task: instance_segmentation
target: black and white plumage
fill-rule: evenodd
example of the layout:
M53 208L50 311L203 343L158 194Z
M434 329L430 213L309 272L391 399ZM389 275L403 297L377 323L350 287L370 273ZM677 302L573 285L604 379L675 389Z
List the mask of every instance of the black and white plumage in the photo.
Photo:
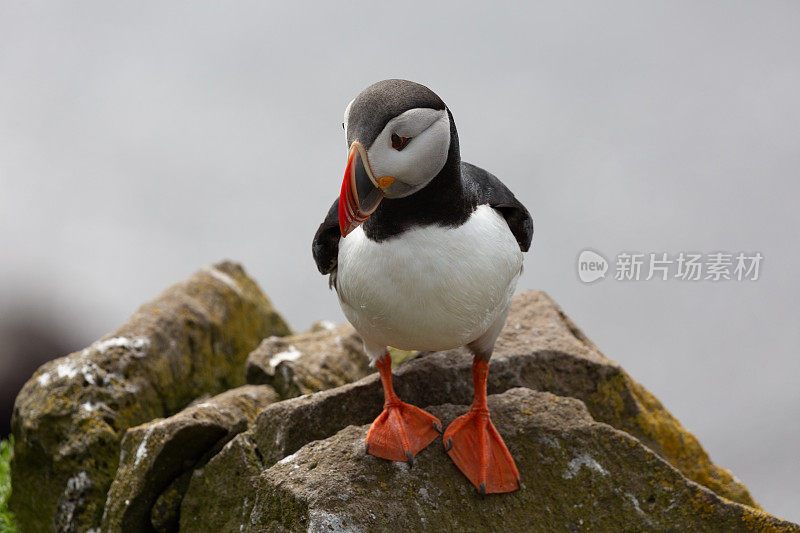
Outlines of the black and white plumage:
M486 395L489 360L496 340L505 322L522 265L522 253L529 250L534 227L528 211L495 176L475 166L461 161L456 127L449 110L437 95L422 85L402 80L387 80L368 87L347 107L344 124L348 143L348 160L340 195L313 238L313 255L320 272L329 275L344 313L362 337L366 353L379 369L385 400L384 408L366 435L366 452L381 458L413 464L414 456L442 434L446 452L481 494L510 492L520 487L519 473L508 449L490 419ZM472 370L475 395L470 411L453 421L443 433L441 422L430 413L402 401L393 390L389 346L410 350L442 350L467 345L474 355Z
M347 238L341 238L337 198L313 239L313 255L320 273L330 274L344 313L362 335L371 358L380 357L386 344L403 349L440 350L469 344L487 357L503 324L522 264L522 253L530 249L534 224L527 210L501 181L485 170L460 160L458 137L452 115L438 96L424 86L403 80L385 80L366 89L347 108L345 119L348 146L356 140L368 147L369 161L378 176L394 170L382 161L383 154L394 155L389 141L393 120L421 109L439 112L439 116L424 117L432 126L447 130L446 143L436 135L430 135L440 145L429 151L442 159L427 176L417 177L414 185L405 184L402 173L394 172L396 180L412 193L393 198L390 191L372 215ZM400 155L423 140L418 131ZM437 122L446 119L446 129ZM385 143L380 149L374 143Z

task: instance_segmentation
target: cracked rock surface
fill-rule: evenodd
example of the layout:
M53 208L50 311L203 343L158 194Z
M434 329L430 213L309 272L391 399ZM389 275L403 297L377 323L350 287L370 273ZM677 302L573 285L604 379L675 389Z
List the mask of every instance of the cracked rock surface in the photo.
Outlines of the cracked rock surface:
M197 397L216 394L244 383L244 360L265 336L290 334L289 328L253 280L236 263L224 262L201 269L190 278L171 287L155 299L143 305L122 327L85 349L47 363L38 370L17 396L12 421L15 446L12 468L12 492L9 503L23 531L84 531L99 526L108 490L118 467L121 440L129 427L178 412Z
M261 408L278 400L278 395L271 387L247 385L231 390L192 406L167 419L158 419L128 430L122 442L120 464L107 496L102 530L108 532L147 531L152 527L159 531L175 531L178 525L180 505L193 470L202 466L229 441L247 428Z
M322 322L316 324L310 332L286 337L271 337L263 341L247 358L247 382L253 384L269 384L284 398L288 398L328 389L350 383L375 372L376 368L370 368L368 359L364 353L361 338L350 324L335 326L329 323Z
M195 470L181 508L181 529L187 531L373 531L390 526L399 530L533 531L622 530L661 531L677 530L728 531L800 531L797 526L761 512L742 483L729 472L713 464L698 442L646 389L629 377L618 364L605 357L544 293L529 290L517 296L491 363L489 386L493 418L521 469L524 490L512 495L490 495L484 502L443 452L438 441L421 452L411 472L404 463L393 463L365 455L364 438L369 424L380 412L384 398L376 374L350 384L272 404L261 411L253 427L233 440L203 468ZM428 409L446 424L465 411L471 400L471 356L462 349L436 353L423 353L401 365L395 372L395 388L403 400Z
M729 472L713 463L696 438L681 425L645 388L635 381L615 362L603 355L544 292L526 291L515 296L506 326L498 340L490 365L488 388L489 394L501 392L513 387L526 387L582 400L595 419L628 433L640 440L689 478L732 500L752 506L756 505L745 486ZM373 374L355 383L271 405L259 414L253 433L267 464L277 461L313 440L327 438L347 426L369 424L381 411L383 400L379 377ZM402 364L395 372L394 387L404 401L420 406L449 403L468 404L472 401L471 357L464 348L444 352L424 353Z
M256 285L237 264L223 263L205 268L145 305L119 330L82 351L42 366L25 386L17 399L13 423L15 439L11 504L23 531L362 531L385 530L538 531L800 531L798 526L761 512L744 485L729 472L713 463L698 441L647 390L601 352L543 291L526 291L517 295L491 361L488 385L493 420L515 458L522 477L522 490L481 499L443 450L440 438L418 455L413 469L366 455L363 442L368 426L382 409L383 395L377 374L367 364L359 338L351 326L318 323L310 331L293 335ZM392 353L407 360L395 368L394 388L403 400L426 409L448 424L472 402L471 355L463 349L432 353Z
M349 426L327 439L314 441L262 471L252 443L245 437L238 443L231 442L227 455L216 457L215 474L235 467L237 473L251 476L250 490L239 491L236 499L222 498L234 504L225 514L220 507L207 511L199 494L186 499L181 525L185 531L222 531L241 526L242 531L375 531L387 528L398 531L726 531L796 530L793 525L724 498L689 480L634 437L593 419L582 401L517 387L488 398L494 421L517 462L523 487L514 493L481 498L445 454L439 440L420 453L413 468L365 455L363 445L368 426ZM427 408L446 425L468 410L467 406L447 404Z

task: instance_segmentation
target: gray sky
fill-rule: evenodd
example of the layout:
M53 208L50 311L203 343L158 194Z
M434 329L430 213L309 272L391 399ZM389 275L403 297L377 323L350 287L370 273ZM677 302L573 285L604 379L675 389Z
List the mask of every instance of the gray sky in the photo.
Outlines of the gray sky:
M30 308L56 321L65 335L85 344L123 322L139 304L206 263L225 258L241 261L297 331L316 319L344 320L334 296L314 267L309 247L314 232L340 187L346 148L340 125L345 104L367 85L390 76L428 84L451 107L459 130L463 158L496 173L532 211L537 229L519 288L540 288L550 293L601 348L651 390L702 441L714 460L740 477L768 511L800 522L800 387L797 230L800 189L800 4L793 2L528 2L522 8L474 1L455 4L319 2L315 4L100 2L4 2L0 11L0 320ZM612 258L619 252L761 252L765 258L758 282L604 281L584 286L576 275L576 257L586 247Z

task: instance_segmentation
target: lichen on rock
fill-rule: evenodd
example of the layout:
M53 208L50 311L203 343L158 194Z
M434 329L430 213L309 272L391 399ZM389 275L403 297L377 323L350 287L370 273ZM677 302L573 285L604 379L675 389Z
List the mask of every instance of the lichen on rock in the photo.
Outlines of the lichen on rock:
M312 328L310 332L282 337L271 337L266 339L247 357L247 382L253 384L270 384L284 399L337 387L357 380L376 371L369 366L369 360L364 354L362 340L351 325L345 324L338 326L323 322Z
M194 471L183 499L180 511L180 531L235 531L248 520L253 504L253 490L252 481L263 471L263 463L251 434L247 432L238 435L204 466Z
M636 382L616 363L603 355L544 292L526 291L515 296L505 329L499 337L491 363L488 386L489 393L498 393L513 387L526 387L582 400L594 418L627 432L643 442L689 478L734 501L757 507L745 486L731 474L713 463L696 438L689 432L642 386ZM258 417L253 435L267 464L271 464L313 440L327 438L350 424L367 424L379 414L382 403L382 394L378 377L374 375L355 383L309 396L289 400L269 406ZM436 353L423 353L400 366L395 373L395 387L401 398L415 405L436 405L446 403L470 403L472 399L471 357L464 348Z
M87 531L102 525L102 531L269 531L474 530L800 531L799 527L761 512L740 480L712 462L698 441L647 390L599 350L546 294L531 290L517 295L492 357L488 385L493 419L518 464L524 486L517 492L480 499L436 441L418 455L414 469L365 454L364 433L384 405L380 382L364 355L360 339L351 326L318 323L308 332L293 336L255 284L236 265L225 263L204 269L141 308L127 324L85 350L45 365L32 377L18 398L14 418L15 449L13 507L24 530ZM404 401L427 408L447 425L472 402L471 355L463 348L446 352L392 353L407 360L394 370L394 388Z
M369 531L389 528L400 531L731 531L755 531L750 526L754 509L728 500L691 481L632 436L593 419L582 401L517 387L488 399L494 422L516 459L522 478L522 488L514 493L480 498L437 443L421 451L413 469L365 454L362 445L368 426L350 426L324 440L311 442L253 478L252 503L246 518L239 523L243 531ZM427 408L446 425L468 410L468 406L447 404ZM768 516L759 524L766 529L798 531L792 524ZM209 531L198 520L196 531Z
M84 531L99 525L109 486L116 473L121 439L129 427L176 413L198 396L219 393L244 383L243 367L246 356L265 336L290 334L289 328L258 287L237 264L226 262L202 269L187 280L170 287L156 299L143 305L127 322L111 334L83 350L43 365L22 389L15 403L12 425L16 449L12 466L13 490L9 504L24 531ZM73 482L83 475L80 488Z
M181 528L188 531L243 530L258 531L373 530L387 527L412 530L614 530L773 531L800 531L796 526L759 511L742 483L711 462L695 437L683 428L658 401L617 364L604 356L543 292L528 291L517 296L491 362L489 389L494 394L493 415L523 473L523 492L477 500L472 487L435 443L421 452L411 472L405 464L374 459L363 451L366 427L380 411L383 401L379 378L373 374L353 383L272 404L261 411L254 426L230 443L202 469L195 470L181 510ZM463 412L472 399L471 357L464 349L418 355L397 368L394 378L395 388L404 401L426 407L446 423ZM420 465L433 460L432 472Z
M108 492L101 530L108 532L145 531L153 528L158 531L177 531L181 501L194 469L199 468L218 453L226 443L245 430L261 408L280 399L270 386L246 385L226 392L191 406L168 418L155 420L130 429L126 433L121 446L120 463L114 480Z

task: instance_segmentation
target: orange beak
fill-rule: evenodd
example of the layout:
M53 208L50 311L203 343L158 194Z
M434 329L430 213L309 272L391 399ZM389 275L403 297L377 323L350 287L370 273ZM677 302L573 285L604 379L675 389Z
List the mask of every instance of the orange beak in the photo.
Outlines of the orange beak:
M390 177L375 178L370 167L366 151L358 141L352 143L349 153L340 195L338 216L341 235L345 237L366 220L374 212L385 195L384 190L394 182L394 178Z

